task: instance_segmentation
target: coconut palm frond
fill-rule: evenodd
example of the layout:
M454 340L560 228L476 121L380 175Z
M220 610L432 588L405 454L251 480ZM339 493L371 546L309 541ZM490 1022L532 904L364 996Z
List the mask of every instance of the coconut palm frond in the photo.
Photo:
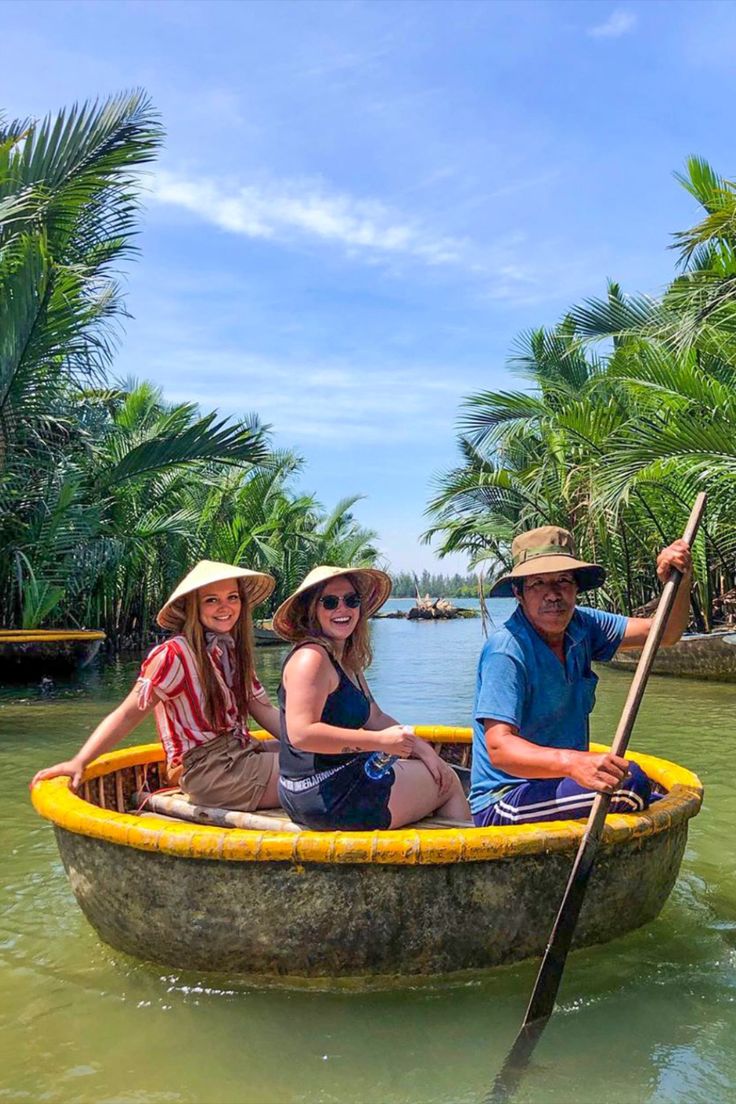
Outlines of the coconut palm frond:
M216 421L216 414L212 413L199 419L193 424L178 432L161 434L141 442L123 454L105 474L105 485L109 486L138 476L197 461L216 460L221 464L257 463L267 455L267 448L263 431L225 421Z

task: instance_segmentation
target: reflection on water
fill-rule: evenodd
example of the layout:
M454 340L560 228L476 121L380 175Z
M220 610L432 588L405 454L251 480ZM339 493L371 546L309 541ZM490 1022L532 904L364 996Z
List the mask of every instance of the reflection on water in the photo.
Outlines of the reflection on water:
M57 855L52 829L35 815L27 800L26 780L38 766L68 755L130 684L136 664L118 663L61 686L46 700L35 687L4 691L0 699L3 770L0 960L4 998L0 1012L3 1058L0 1099L163 1104L242 1102L261 1104L479 1102L515 1036L536 971L533 962L497 970L463 985L365 993L258 990L232 979L173 975L120 955L100 943L77 909ZM537 1103L607 1101L613 1104L728 1101L736 1098L733 1040L736 1023L736 861L733 848L736 808L730 789L736 687L652 678L634 737L634 747L682 762L700 774L707 787L703 812L693 823L679 883L659 920L606 946L573 953L569 961L557 1011L546 1031L517 1100ZM369 679L381 705L405 722L468 724L481 634L479 620L440 623L374 622L375 663ZM611 737L630 677L603 670L593 728L594 738ZM285 651L279 648L258 651L258 671L273 694ZM153 735L148 721L134 741Z

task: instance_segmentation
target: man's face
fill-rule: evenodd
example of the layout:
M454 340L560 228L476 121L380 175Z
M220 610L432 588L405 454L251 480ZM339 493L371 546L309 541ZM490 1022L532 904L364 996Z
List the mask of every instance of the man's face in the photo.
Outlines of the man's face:
M523 591L517 591L517 597L527 618L542 635L548 634L556 636L564 633L572 617L574 611L578 587L574 574L568 571L529 576L523 580Z

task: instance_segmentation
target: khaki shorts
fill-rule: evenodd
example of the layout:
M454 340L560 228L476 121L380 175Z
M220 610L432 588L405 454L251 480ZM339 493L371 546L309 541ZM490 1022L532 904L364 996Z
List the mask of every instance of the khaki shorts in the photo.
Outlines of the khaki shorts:
M247 812L257 808L271 776L274 760L274 753L263 749L255 742L243 747L236 736L224 734L186 753L184 757L181 787L193 804Z

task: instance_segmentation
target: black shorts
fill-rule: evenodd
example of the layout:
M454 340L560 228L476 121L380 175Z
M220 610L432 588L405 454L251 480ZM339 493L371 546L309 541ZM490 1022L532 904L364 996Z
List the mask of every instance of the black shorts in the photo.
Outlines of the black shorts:
M366 775L363 764L369 755L365 753L313 787L294 792L279 782L279 795L282 806L294 822L306 828L318 831L341 830L366 830L387 829L390 825L389 798L395 775L392 767L382 778L374 780Z

